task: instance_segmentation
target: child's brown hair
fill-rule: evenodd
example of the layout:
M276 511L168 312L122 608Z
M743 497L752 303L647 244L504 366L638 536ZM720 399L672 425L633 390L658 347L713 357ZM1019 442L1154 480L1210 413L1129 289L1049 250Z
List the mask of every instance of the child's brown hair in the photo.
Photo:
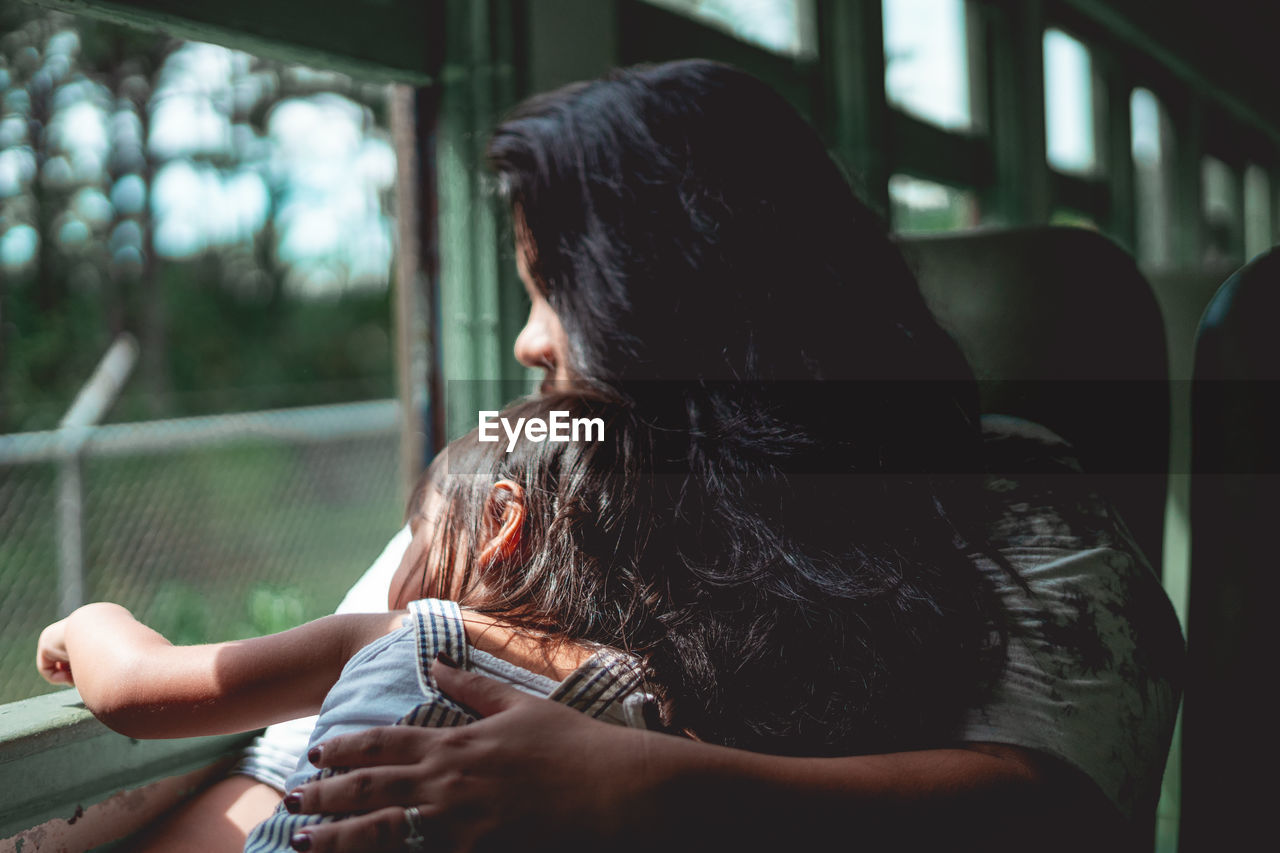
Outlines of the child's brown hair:
M481 442L477 429L451 443L423 474L410 501L410 518L425 512L432 489L441 499L436 534L425 552L426 564L437 567L430 575L420 566L422 597L452 598L473 611L500 614L512 626L549 638L588 641L639 653L653 641L644 637L650 620L646 606L655 600L637 571L653 524L653 492L650 485L652 442L630 408L618 403L571 394L550 394L518 400L499 414L511 424L521 418L549 420L553 412L565 412L570 419L600 419L604 428L578 440L534 442L523 436L508 449L508 438L498 429L499 441ZM525 517L516 549L482 562L478 557L487 529L500 518L513 492L492 489L499 480L510 480L522 489Z

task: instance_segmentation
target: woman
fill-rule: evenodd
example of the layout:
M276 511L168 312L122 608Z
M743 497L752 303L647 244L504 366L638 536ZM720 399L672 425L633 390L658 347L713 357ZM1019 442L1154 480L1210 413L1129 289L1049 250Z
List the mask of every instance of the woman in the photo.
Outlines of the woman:
M838 758L768 756L651 733L608 731L459 672L437 667L441 688L489 719L451 732L377 729L324 743L316 764L365 768L291 792L287 801L302 812L369 812L327 825L306 840L310 850L399 850L419 827L438 849L610 845L778 845L846 838L867 846L914 847L945 839L949 846L1127 844L1150 816L1172 727L1182 638L1158 584L1102 501L1037 485L986 481L985 503L964 475L982 472L974 385L961 355L930 315L908 270L876 219L854 196L816 136L778 95L750 76L714 63L694 61L626 71L532 99L496 131L490 153L514 213L518 264L534 305L515 352L553 380L582 382L633 401L655 424L687 437L678 460L690 489L671 491L687 526L677 569L723 582L723 600L694 601L668 631L673 656L688 637L724 636L708 664L722 665L743 649L742 672L698 708L709 724L779 682L800 698L785 710L795 716L825 697L805 696L805 667L818 655L830 620L860 617L836 606L798 615L795 648L755 648L740 616L774 608L795 586L846 595L849 578L830 566L872 565L913 578L976 561L999 592L1007 664L985 691L986 670L917 666L903 682L886 678L869 687L900 714L922 714L920 685L930 676L945 680L972 709L928 750L875 735ZM221 793L240 805L263 793L240 781ZM835 470L873 476L833 478Z

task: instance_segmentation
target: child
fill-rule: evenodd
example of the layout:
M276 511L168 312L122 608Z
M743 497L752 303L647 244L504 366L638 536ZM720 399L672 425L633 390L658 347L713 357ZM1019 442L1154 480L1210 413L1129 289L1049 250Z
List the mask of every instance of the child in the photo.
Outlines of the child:
M438 655L614 723L643 727L642 669L628 651L643 651L654 597L634 571L651 523L651 508L639 483L648 469L644 431L621 405L558 394L521 401L501 413L510 424L567 411L571 417L600 418L605 428L599 441L479 441L476 431L451 444L423 476L410 503L411 543L390 586L390 613L330 616L268 638L177 648L115 604L89 604L43 631L36 663L49 682L76 684L88 708L113 729L136 738L179 737L248 730L321 710L310 745L345 732L384 724L457 725L471 721L466 712L435 689L429 663ZM279 812L254 831L246 850L286 849L298 828L319 818ZM287 784L290 791L315 771L304 760Z

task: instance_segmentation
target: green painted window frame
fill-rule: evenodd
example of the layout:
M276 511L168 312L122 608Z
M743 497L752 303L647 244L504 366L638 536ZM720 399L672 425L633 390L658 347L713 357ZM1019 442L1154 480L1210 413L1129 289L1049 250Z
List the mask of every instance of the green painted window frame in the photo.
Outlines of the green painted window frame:
M0 851L20 851L28 844L39 850L63 846L70 849L103 848L134 832L216 774L226 771L231 758L256 734L165 740L137 740L112 732L88 713L75 690L64 690L0 706L0 789L5 792L0 808Z

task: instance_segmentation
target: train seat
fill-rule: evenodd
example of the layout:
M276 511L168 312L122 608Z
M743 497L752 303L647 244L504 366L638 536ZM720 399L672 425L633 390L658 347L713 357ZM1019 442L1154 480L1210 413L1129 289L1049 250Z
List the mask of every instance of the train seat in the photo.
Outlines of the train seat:
M950 233L902 240L902 247L918 276L927 302L961 346L981 383L983 412L1010 415L1041 423L1074 445L1085 471L1098 478L1097 489L1111 499L1155 570L1161 566L1169 455L1168 361L1162 316L1150 286L1128 254L1099 233L1077 228L1042 226Z
M1180 851L1247 849L1272 833L1273 782L1268 781L1276 751L1270 732L1274 715L1270 681L1279 644L1271 627L1271 609L1280 598L1280 576L1273 533L1280 510L1280 333L1280 249L1273 249L1240 269L1223 283L1205 310L1198 332L1192 393L1191 567L1189 587L1187 700L1184 712Z

